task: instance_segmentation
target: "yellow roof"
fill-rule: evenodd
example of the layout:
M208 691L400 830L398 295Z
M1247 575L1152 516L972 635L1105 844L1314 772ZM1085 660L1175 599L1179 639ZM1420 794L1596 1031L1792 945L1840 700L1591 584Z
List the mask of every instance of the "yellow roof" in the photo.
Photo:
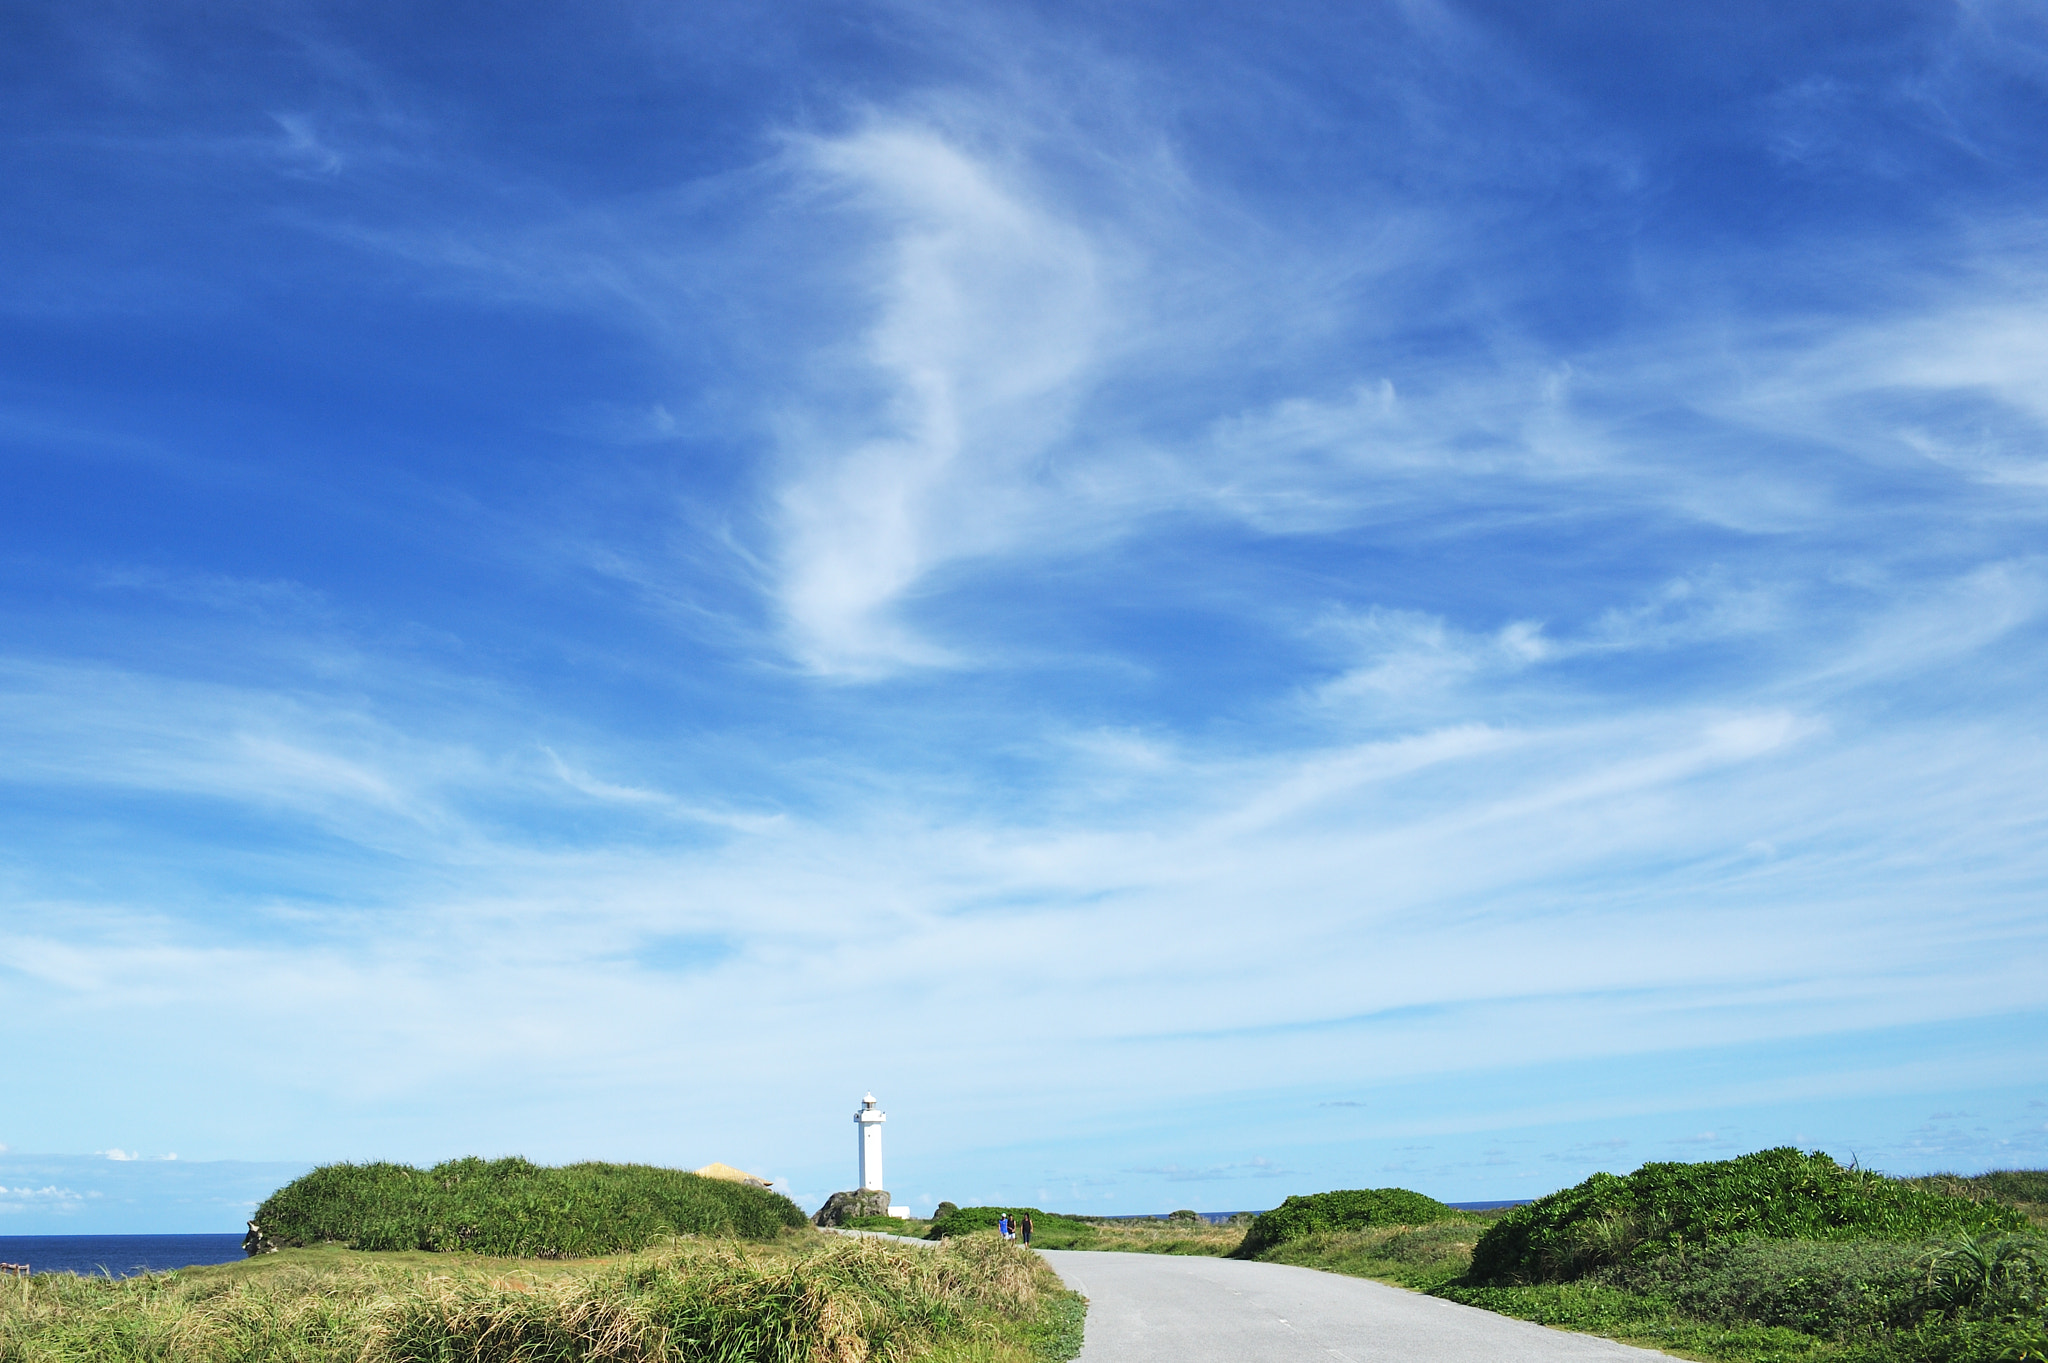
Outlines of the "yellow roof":
M754 1175L720 1162L714 1162L694 1171L700 1176L728 1181L752 1184L763 1188L771 1186L770 1180Z

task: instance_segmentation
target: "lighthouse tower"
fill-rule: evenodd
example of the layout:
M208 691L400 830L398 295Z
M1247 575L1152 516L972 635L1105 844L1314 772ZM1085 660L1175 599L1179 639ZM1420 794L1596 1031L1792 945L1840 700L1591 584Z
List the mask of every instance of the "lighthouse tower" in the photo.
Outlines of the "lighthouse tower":
M830 1227L842 1225L848 1219L886 1214L899 1219L909 1219L910 1213L908 1206L890 1205L884 1183L881 1143L882 1127L887 1115L877 1109L875 1096L871 1092L863 1098L861 1108L854 1117L859 1135L859 1185L857 1189L833 1193L813 1217L815 1224Z
M859 1133L859 1153L860 1191L884 1190L882 1155L882 1123L886 1121L886 1114L876 1109L876 1099L871 1092L864 1097L861 1110L854 1117Z

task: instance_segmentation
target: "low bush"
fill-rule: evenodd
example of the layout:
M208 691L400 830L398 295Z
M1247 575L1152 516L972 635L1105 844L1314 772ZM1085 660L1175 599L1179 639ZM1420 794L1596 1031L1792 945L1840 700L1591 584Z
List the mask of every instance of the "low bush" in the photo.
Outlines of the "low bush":
M335 1243L362 1250L460 1251L514 1257L557 1258L637 1251L671 1236L714 1235L764 1240L807 1223L802 1211L785 1197L761 1188L651 1166L586 1163L549 1169L516 1157L491 1161L472 1158L447 1162L426 1170L390 1163L323 1165L271 1195L254 1215L259 1234L269 1248Z
M1596 1273L1591 1280L1668 1300L1685 1313L1701 1319L1726 1323L1741 1321L1784 1327L1831 1339L1858 1332L1909 1327L1925 1315L1924 1291L1929 1269L1927 1250L1920 1244L1880 1241L1747 1240L1692 1254L1663 1256L1645 1263L1621 1265Z
M981 1207L960 1207L944 1217L935 1218L925 1236L938 1241L996 1229L999 1219L1006 1214L1015 1219L1029 1214L1033 1223L1032 1247L1058 1249L1087 1247L1095 1237L1094 1227L1079 1219L1029 1208Z
M2016 1231L2028 1224L2017 1211L1994 1202L1969 1200L1838 1164L1826 1155L1782 1147L1729 1160L1695 1164L1651 1163L1625 1177L1602 1173L1508 1213L1487 1230L1475 1248L1469 1280L1474 1286L1570 1281L1608 1266L1705 1248L1743 1238L1912 1241L1935 1237Z
M1278 1245L1319 1232L1355 1230L1392 1225L1417 1226L1459 1218L1459 1212L1427 1196L1402 1188L1346 1190L1288 1197L1281 1206L1255 1217L1235 1257L1252 1258Z
M923 1238L932 1222L884 1216L864 1216L850 1218L842 1223L841 1229L860 1230L898 1235L911 1238Z

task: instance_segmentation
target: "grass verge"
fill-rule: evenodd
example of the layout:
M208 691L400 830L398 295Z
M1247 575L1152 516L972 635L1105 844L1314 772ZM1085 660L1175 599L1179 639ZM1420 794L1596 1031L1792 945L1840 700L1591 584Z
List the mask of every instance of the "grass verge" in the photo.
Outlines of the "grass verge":
M0 1363L586 1363L909 1363L1060 1363L1079 1349L1081 1304L1036 1256L982 1235L930 1249L796 1231L775 1244L682 1241L662 1250L598 1260L544 1263L445 1253L361 1253L334 1247L285 1251L240 1263L123 1280L52 1275L0 1284Z
M2048 1363L2039 1280L2021 1269L1998 1281L1997 1250L2023 1245L2033 1237L2001 1237L1925 1243L1743 1240L1698 1253L1609 1268L1575 1282L1484 1286L1464 1281L1485 1213L1464 1220L1417 1227L1317 1233L1258 1254L1259 1261L1294 1264L1387 1282L1510 1316L1721 1363ZM1991 1271L1956 1278L1965 1246Z
M1161 1219L1118 1219L1088 1222L1089 1232L1085 1243L1075 1247L1092 1250L1225 1257L1238 1248L1245 1236L1244 1225L1213 1225L1201 1222L1179 1222Z
M2048 1239L2028 1233L1999 1233L1918 1241L1769 1239L1751 1236L1708 1247L1608 1264L1574 1281L1486 1285L1468 1281L1475 1244L1505 1213L1477 1213L1425 1226L1314 1233L1259 1253L1260 1261L1295 1264L1388 1282L1509 1316L1720 1363L2048 1363Z
M1244 1241L1244 1225L1211 1225L1198 1221L1144 1218L1090 1218L1056 1214L1021 1208L969 1207L924 1225L927 1238L941 1239L993 1230L998 1218L1007 1211L1019 1218L1028 1211L1033 1221L1032 1249L1066 1249L1188 1255L1227 1256ZM867 1220L848 1223L859 1228L873 1228Z

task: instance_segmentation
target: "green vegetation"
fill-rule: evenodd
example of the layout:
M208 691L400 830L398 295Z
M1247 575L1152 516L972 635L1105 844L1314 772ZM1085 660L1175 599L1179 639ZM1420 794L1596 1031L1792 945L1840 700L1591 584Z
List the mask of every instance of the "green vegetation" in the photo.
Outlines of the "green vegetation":
M1652 1164L1625 1178L1603 1175L1519 1209L1452 1215L1424 1226L1318 1230L1257 1251L1255 1257L1385 1280L1508 1315L1729 1363L2048 1363L2048 1237L2023 1229L2048 1183L2048 1171L1893 1180L1794 1151L1771 1150L1733 1160L1694 1165Z
M893 1218L886 1216L853 1217L844 1222L842 1228L886 1233L912 1238L925 1238L934 1223L930 1220Z
M1058 1363L1079 1351L1082 1305L1036 1257L986 1236L925 1248L797 1231L772 1245L706 1242L608 1261L544 1264L449 1253L353 1252L334 1247L286 1251L237 1264L122 1280L47 1275L0 1285L0 1363L566 1363L784 1363L930 1360L934 1363Z
M1418 1227L1392 1226L1345 1231L1319 1230L1244 1257L1254 1257L1265 1262L1294 1264L1390 1282L1422 1291L1434 1291L1461 1280L1469 1267L1472 1251L1488 1215L1453 1212L1449 1218Z
M1437 1295L1523 1318L1735 1363L1754 1363L1794 1357L1824 1363L2037 1363L2048 1356L2048 1241L2037 1236L1989 1236L1912 1244L1889 1241L1748 1240L1599 1270L1571 1283L1492 1287L1455 1285L1438 1289Z
M1237 1257L1253 1258L1276 1246L1320 1232L1355 1230L1384 1226L1414 1226L1455 1219L1459 1213L1438 1201L1407 1189L1387 1188L1367 1190L1348 1190L1289 1197L1279 1207L1256 1217L1237 1252Z
M2020 1212L1993 1201L1976 1201L1840 1165L1826 1155L1781 1147L1730 1160L1696 1164L1652 1163L1625 1177L1603 1174L1514 1210L1487 1230L1475 1249L1470 1277L1473 1284L1493 1286L1575 1280L1598 1268L1701 1249L1740 1238L1913 1241L1942 1236L2021 1230L2028 1224Z
M2048 1230L2048 1171L2003 1170L1967 1177L1950 1174L1940 1174L1907 1180L1911 1184L1949 1195L1976 1201L1996 1201L2006 1204L2024 1216L2036 1229Z
M1212 1226L1196 1218L1095 1218L1048 1213L1034 1208L962 1207L929 1223L923 1234L934 1240L977 1234L993 1234L998 1218L1007 1212L1014 1218L1029 1214L1033 1222L1032 1249L1066 1249L1219 1256L1227 1255L1241 1243L1244 1233L1243 1225Z
M1089 1238L1073 1247L1092 1250L1225 1257L1238 1247L1245 1233L1243 1223L1213 1225L1200 1221L1148 1218L1088 1219Z
M1042 1211L1026 1207L977 1207L960 1208L930 1223L926 1236L933 1240L950 1239L994 1230L1000 1217L1006 1214L1016 1219L1029 1214L1033 1222L1032 1248L1058 1249L1091 1247L1086 1243L1094 1236L1091 1226L1081 1219Z
M361 1250L421 1250L538 1258L578 1257L639 1250L676 1236L703 1234L765 1241L807 1223L802 1211L786 1198L764 1189L651 1166L586 1163L548 1169L517 1157L490 1161L472 1158L449 1161L424 1171L398 1163L338 1164L321 1167L270 1195L253 1218L267 1246L296 1247L332 1242Z

